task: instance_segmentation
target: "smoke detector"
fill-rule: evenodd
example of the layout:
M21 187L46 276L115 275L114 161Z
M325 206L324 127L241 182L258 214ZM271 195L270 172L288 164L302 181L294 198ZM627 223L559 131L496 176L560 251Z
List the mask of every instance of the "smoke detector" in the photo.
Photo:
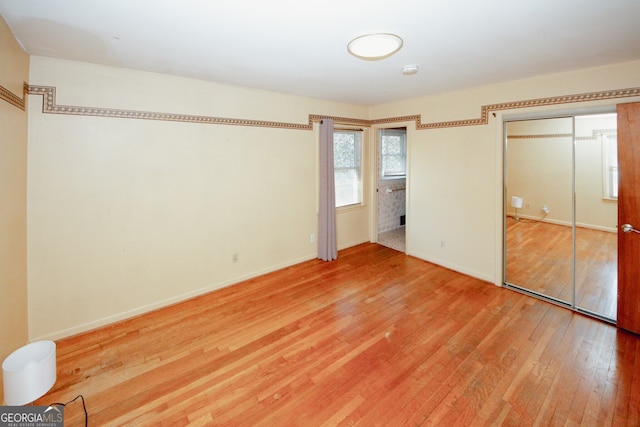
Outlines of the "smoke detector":
M414 64L412 65L407 65L403 66L402 70L402 74L405 75L412 75L417 74L418 70L418 66Z

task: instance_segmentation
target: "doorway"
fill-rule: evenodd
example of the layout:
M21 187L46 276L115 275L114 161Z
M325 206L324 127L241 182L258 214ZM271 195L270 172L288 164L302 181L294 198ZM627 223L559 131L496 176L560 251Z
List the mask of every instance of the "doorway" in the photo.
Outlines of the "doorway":
M615 323L617 310L617 232L618 198L617 121L614 113L505 121L504 173L505 217L504 242L504 285L509 287L610 322Z
M406 252L406 235L405 231L406 219L406 194L407 134L406 127L387 129L380 129L378 134L377 153L377 243L402 252Z

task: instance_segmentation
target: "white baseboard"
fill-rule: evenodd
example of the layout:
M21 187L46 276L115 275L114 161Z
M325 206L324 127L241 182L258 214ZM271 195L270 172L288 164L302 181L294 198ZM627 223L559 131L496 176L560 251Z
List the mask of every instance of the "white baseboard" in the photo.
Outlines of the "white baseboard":
M221 282L214 284L142 306L98 319L82 324L36 337L30 337L30 342L41 340L56 340L68 337L95 329L158 309L174 304L217 290L240 283L246 280L317 258L317 254L307 255L307 256L263 269L259 270Z
M558 220L547 218L543 218L527 215L518 215L518 218L543 222L546 223L571 227L572 226L571 222ZM617 233L617 228L584 223L576 223L576 227L608 232ZM516 216L510 213L509 212L508 216L514 218Z
M452 263L439 259L427 256L419 253L412 252L407 254L431 263L438 265L457 272L474 278L494 284L496 280L494 277L472 270L462 267L456 264Z

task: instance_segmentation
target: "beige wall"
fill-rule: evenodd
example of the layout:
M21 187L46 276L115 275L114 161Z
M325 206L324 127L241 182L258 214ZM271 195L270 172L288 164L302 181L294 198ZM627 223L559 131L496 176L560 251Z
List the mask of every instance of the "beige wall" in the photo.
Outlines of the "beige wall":
M573 221L573 206L572 199L573 173L572 169L573 161L573 119L569 117L541 120L530 120L509 122L507 130L507 176L506 188L507 212L511 215L515 215L515 209L510 206L511 196L523 197L523 206L518 211L518 215L524 218L538 219L543 217L542 205L546 205L551 210L544 220L551 222L570 226ZM541 137L529 138L533 135Z
M601 100L545 106L537 106L532 103L496 111L488 116L488 124L469 126L458 126L421 130L408 126L408 153L409 157L407 187L408 208L407 215L407 250L410 254L498 284L502 282L502 212L503 208L502 163L502 118L608 105L640 99L636 97L617 100ZM640 87L640 61L482 87L462 91L440 94L372 107L370 111L371 119L420 114L424 123L480 118L481 106L486 105L634 87Z
M41 100L31 96L29 115L29 188L28 192L30 337L58 337L75 333L316 256L316 249L309 236L317 229L317 130L301 130L43 114ZM629 63L430 96L366 108L149 73L36 57L31 59L31 84L56 86L59 104L103 107L297 123L306 123L310 114L376 119L421 114L423 123L477 118L482 105L640 86L640 62ZM502 279L502 117L615 104L617 100L601 100L549 106L514 106L489 116L489 124L416 130L414 122L397 124L408 126L407 253L498 284ZM374 184L371 176L365 206L341 210L338 215L338 246L342 248L370 239ZM237 263L230 262L233 254L240 255Z
M218 125L130 119L42 114L42 100L32 95L29 110L29 187L28 192L30 337L58 337L86 330L317 256L316 243L311 243L310 234L317 234L317 130L295 130L266 127ZM57 104L66 104L306 124L310 114L366 118L367 108L241 88L170 76L38 57L31 57L31 84L57 87ZM338 216L338 243L341 248L369 240L367 206L342 212ZM238 254L238 263L232 263L232 254Z
M28 336L26 242L26 207L27 147L27 113L19 108L0 98L0 237L0 330L0 362L13 351L27 343ZM4 20L0 18L0 85L17 96L22 97L23 83L28 81L29 59L16 42ZM0 402L4 401L2 388L0 386Z
M515 214L515 209L510 206L511 197L515 195L523 198L523 207L518 210L518 215L525 218L539 219L543 217L542 205L546 205L551 212L544 217L545 221L571 226L573 219L572 187L574 176L573 172L574 122L572 117L549 119L516 121L508 123L507 195L507 210L511 216ZM602 137L595 132L606 130L615 130L617 126L615 115L588 116L575 117L575 217L577 226L616 232L617 216L617 201L603 199L603 154Z
M617 215L618 211L617 200L603 199L604 178L603 159L603 141L602 130L605 134L614 135L606 130L616 129L617 136L617 116L582 117L576 117L576 169L576 222L577 226L589 227L608 231L617 232Z

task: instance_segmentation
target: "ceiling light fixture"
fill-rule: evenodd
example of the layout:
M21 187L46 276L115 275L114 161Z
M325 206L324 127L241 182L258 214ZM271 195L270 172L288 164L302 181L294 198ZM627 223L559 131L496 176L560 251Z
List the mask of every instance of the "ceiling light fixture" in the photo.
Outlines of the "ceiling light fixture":
M403 39L396 35L387 33L377 33L360 36L350 41L347 47L349 53L361 59L368 60L378 60L386 58L399 51L403 44Z

